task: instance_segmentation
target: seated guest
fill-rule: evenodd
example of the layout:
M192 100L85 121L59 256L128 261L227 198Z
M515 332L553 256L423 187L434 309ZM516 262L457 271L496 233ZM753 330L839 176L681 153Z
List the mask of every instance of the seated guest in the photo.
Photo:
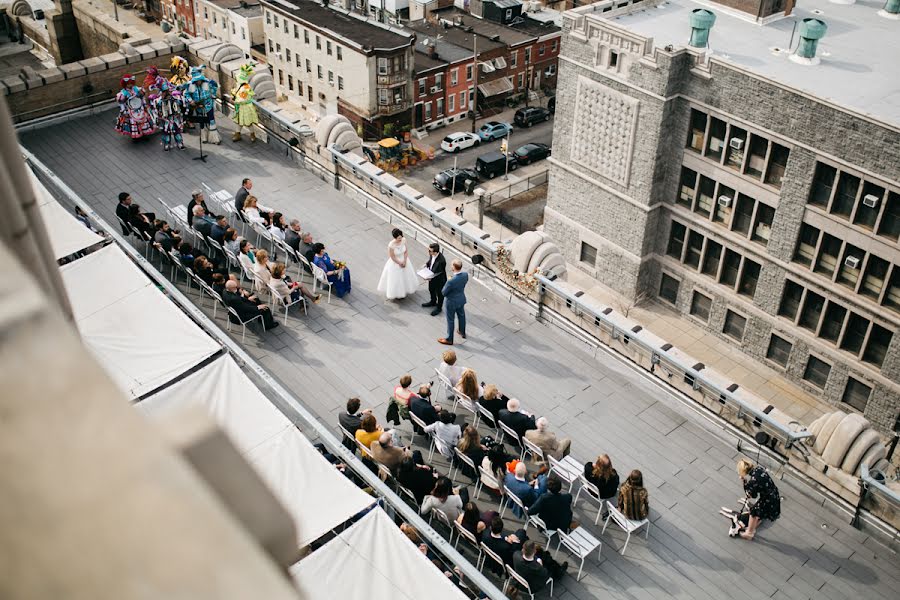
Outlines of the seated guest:
M546 585L548 578L552 578L554 582L564 575L568 566L567 561L560 565L552 557L549 551L539 551L535 543L529 540L524 543L521 550L514 554L513 563L514 570L527 582L532 593L536 593L542 590ZM513 580L513 586L518 585Z
M189 226L193 226L193 218L195 214L193 210L195 206L202 206L206 214L210 213L203 194L201 190L195 190L192 192L191 199L187 205L187 220Z
M249 195L245 201L243 210L243 214L249 223L255 223L261 225L268 226L269 218L268 216L271 209L266 208L259 205L258 200L255 196Z
M497 511L491 511L481 512L476 504L472 502L469 502L464 505L463 511L457 519L457 522L465 529L471 533L478 540L484 535L484 531L488 528L494 517L498 516Z
M545 456L551 456L557 460L561 460L570 453L571 441L569 438L558 440L555 434L549 431L548 427L549 425L548 420L544 417L536 419L536 429L526 431L524 437L537 446L542 450Z
M239 245L240 240L238 236L237 232L234 228L228 227L223 236L223 247L237 256L240 252Z
M225 234L228 229L228 222L225 215L220 215L215 218L214 224L212 225L210 237L221 245L224 245L224 238Z
M526 465L522 462L517 462L514 473L507 473L503 482L506 487L512 493L521 500L522 504L527 508L531 506L536 500L538 496L538 492L535 488L536 481L528 482L526 478L528 474ZM517 504L512 503L512 510L517 517L523 518L522 511Z
M491 413L495 424L499 422L499 412L507 407L509 398L500 392L496 385L489 384L484 387L484 394L478 399L478 403L480 404Z
M506 464L511 458L505 451L502 444L497 444L489 449L481 464L481 468L488 473L492 474L499 486L481 472L480 476L482 485L482 489L486 489L491 494L498 497L502 495L502 486L507 471Z
M195 250L186 242L180 243L179 250L180 259L183 266L187 268L193 269L193 265L195 258L194 254Z
M211 236L212 228L216 221L206 213L202 205L196 205L193 209L193 215L192 226L195 230L208 237Z
M377 441L383 432L382 428L378 426L376 418L371 412L363 416L360 423L360 427L355 433L356 440L365 448L370 448L373 442Z
M300 221L297 219L292 219L287 230L285 232L285 238L284 240L288 246L298 253L300 252L299 246L301 242L302 234Z
M239 250L238 259L246 277L250 278L252 282L256 260L255 255L256 250L250 241L246 239L242 239L239 243Z
M547 484L547 493L542 494L527 510L528 514L540 517L546 525L548 531L562 530L568 532L571 524L573 515L572 508L573 499L571 493L561 493L562 487L560 480L556 476L551 476Z
M643 486L642 472L638 470L633 470L619 489L617 507L629 520L642 520L648 517L649 511L648 492Z
M272 216L269 231L273 238L285 241L287 225L284 217L281 212L275 212Z
M456 390L474 402L482 395L482 390L480 384L478 383L477 376L474 370L467 368L463 372L459 380L455 386Z
M459 495L455 494L453 490L451 481L445 477L439 477L431 493L425 497L420 510L420 514L425 515L429 515L433 509L438 509L444 512L451 522L457 519L463 508L463 502Z
M462 437L457 446L460 452L472 460L473 464L477 466L482 464L487 452L487 448L480 443L480 438L478 430L470 424L464 428ZM474 479L478 478L479 474L473 471L469 465L461 462L461 470L468 476Z
M238 214L241 214L244 207L245 201L249 195L252 188L252 181L248 178L243 178L241 186L235 195L235 200L234 204Z
M223 271L215 268L214 266L206 256L201 255L195 258L193 265L194 272L202 281L208 285L212 284L214 274L219 273L223 275L227 275L227 271Z
M228 307L234 309L241 321L245 322L258 315L262 315L264 327L267 331L278 327L280 325L273 318L271 312L266 304L259 303L254 301L240 293L238 283L233 280L226 281L225 293L222 295L223 301ZM234 316L229 313L229 319L235 322Z
M400 463L396 477L399 484L411 491L416 499L417 504L421 506L425 498L434 488L437 474L430 467L416 463L412 456L407 456Z
M528 431L536 428L535 416L527 414L520 409L520 403L518 399L512 398L507 403L506 409L501 409L498 414L498 420L511 428L520 438Z
M162 247L164 251L168 253L175 248L181 243L181 239L177 232L173 231L166 221L159 221L158 228L154 237L154 241Z
M226 277L222 273L218 272L213 273L210 286L213 290L221 296L225 292Z
M355 436L355 432L360 429L362 416L372 412L371 408L360 411L361 402L359 398L353 397L347 401L345 412L339 413L338 418L339 423L344 430ZM352 441L345 438L344 443L345 447L352 452L355 452L356 448Z
M259 283L259 288L262 290L266 290L271 280L271 271L269 270L268 253L266 250L260 249L255 252L255 261L252 273Z
M97 232L91 223L86 213L77 206L74 206L74 215L76 219L80 222L87 228L92 231Z
M278 262L272 266L270 282L275 293L281 298L290 297L292 301L298 300L301 294L315 304L319 302L320 296L312 294L305 286L298 282L290 281L286 278L285 273L286 266L282 263Z
M131 230L128 224L130 220L129 207L132 202L132 198L130 194L126 192L121 192L118 196L118 202L115 209L115 213L120 221L123 235L127 236L131 235Z
M132 228L134 230L139 232L143 235L153 237L154 233L152 231L152 221L141 210L140 205L136 204L131 204L129 207L129 216L128 223Z
M386 467L391 471L392 475L396 476L401 462L407 457L413 458L414 462L421 465L424 461L419 450L414 452L407 448L400 448L393 445L393 438L390 432L383 432L376 441L371 444L370 449L372 456L376 462L380 463Z
M447 411L441 411L439 415L439 420L430 424L425 427L425 432L431 434L443 444L437 448L445 458L452 459L454 455L453 448L458 444L461 437L461 430L459 425L453 423L453 416Z
M351 283L350 272L347 267L337 268L325 249L324 244L316 243L314 247L315 253L313 263L323 271L327 279L332 285L334 292L338 297L342 297L351 291Z
M482 541L485 545L502 559L505 565L513 565L514 553L520 550L527 537L525 529L519 529L513 534L503 535L504 524L502 519L499 515L494 517L490 523L490 529L486 529L482 536ZM488 563L493 571L497 573L502 571L499 566L493 561L489 559Z
M394 388L391 401L397 405L400 419L407 420L409 419L410 406L412 398L417 395L410 389L412 378L408 373L400 377L398 385ZM426 424L430 423L426 420Z
M304 232L301 236L301 241L298 247L298 253L306 259L311 265L313 262L316 254L315 245L312 234L309 232ZM311 271L304 266L308 273Z
M447 350L442 355L442 360L437 369L440 374L447 378L451 386L455 387L458 383L465 369L464 367L457 365L457 354L452 350Z
M603 502L602 510L605 515L606 512L606 501L611 502L614 506L617 505L617 496L619 485L619 477L616 471L612 466L610 458L606 453L597 458L595 463L586 463L584 467L584 476L586 480L596 486L599 492L600 498Z

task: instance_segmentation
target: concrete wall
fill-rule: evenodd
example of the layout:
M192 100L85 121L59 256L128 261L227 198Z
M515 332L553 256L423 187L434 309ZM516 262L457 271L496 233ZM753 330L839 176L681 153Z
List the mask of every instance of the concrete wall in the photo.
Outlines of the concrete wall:
M118 51L121 44L126 42L136 47L150 43L150 38L136 29L117 21L110 15L91 5L83 3L73 5L73 9L83 52L85 58L96 57Z

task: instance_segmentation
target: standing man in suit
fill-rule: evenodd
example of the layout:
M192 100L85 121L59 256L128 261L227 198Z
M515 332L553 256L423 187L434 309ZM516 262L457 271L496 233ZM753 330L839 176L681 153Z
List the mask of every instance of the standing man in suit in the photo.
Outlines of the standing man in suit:
M466 318L465 311L466 297L464 291L469 279L468 274L462 271L462 262L458 259L454 259L451 264L452 270L451 278L445 283L441 291L445 299L447 326L447 337L439 338L438 342L445 345L453 345L453 338L456 316L459 320L459 335L466 340Z
M421 305L424 307L434 307L430 315L435 316L443 311L444 297L442 292L443 286L447 283L446 266L446 262L437 243L431 243L428 249L429 259L424 266L434 273L434 277L428 281L428 287L430 295L430 301Z

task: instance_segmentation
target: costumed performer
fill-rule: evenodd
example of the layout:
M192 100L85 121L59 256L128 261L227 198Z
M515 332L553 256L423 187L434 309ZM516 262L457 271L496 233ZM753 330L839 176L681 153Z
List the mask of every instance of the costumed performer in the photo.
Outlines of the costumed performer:
M135 139L150 135L157 130L145 103L143 91L136 83L135 77L130 74L125 74L120 81L121 89L116 98L119 104L120 110L115 129L122 134Z
M185 148L182 135L184 123L184 102L182 93L170 85L166 85L155 99L155 111L158 116L158 123L161 128L164 151L169 151L173 142L180 150Z
M233 119L238 127L233 136L233 141L240 141L242 132L245 127L249 129L251 142L255 142L256 138L254 126L260 122L254 99L255 93L249 83L250 78L253 74L253 64L246 63L241 66L236 79L238 84L232 91L232 95L235 109Z
M182 87L184 98L193 113L198 116L204 116L208 119L201 127L201 140L214 144L219 144L221 140L215 120L215 100L218 89L218 84L204 75L205 64L191 68L191 81Z

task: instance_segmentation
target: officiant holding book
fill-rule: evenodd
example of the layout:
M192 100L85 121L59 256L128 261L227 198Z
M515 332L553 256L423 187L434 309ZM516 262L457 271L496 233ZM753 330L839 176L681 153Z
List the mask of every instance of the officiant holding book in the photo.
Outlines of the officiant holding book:
M427 276L428 272L434 275L428 279L428 287L430 295L430 301L421 305L424 307L434 307L431 313L432 317L441 313L443 308L444 298L441 290L447 281L446 268L446 261L437 243L431 243L428 248L429 258L420 274L424 271Z

